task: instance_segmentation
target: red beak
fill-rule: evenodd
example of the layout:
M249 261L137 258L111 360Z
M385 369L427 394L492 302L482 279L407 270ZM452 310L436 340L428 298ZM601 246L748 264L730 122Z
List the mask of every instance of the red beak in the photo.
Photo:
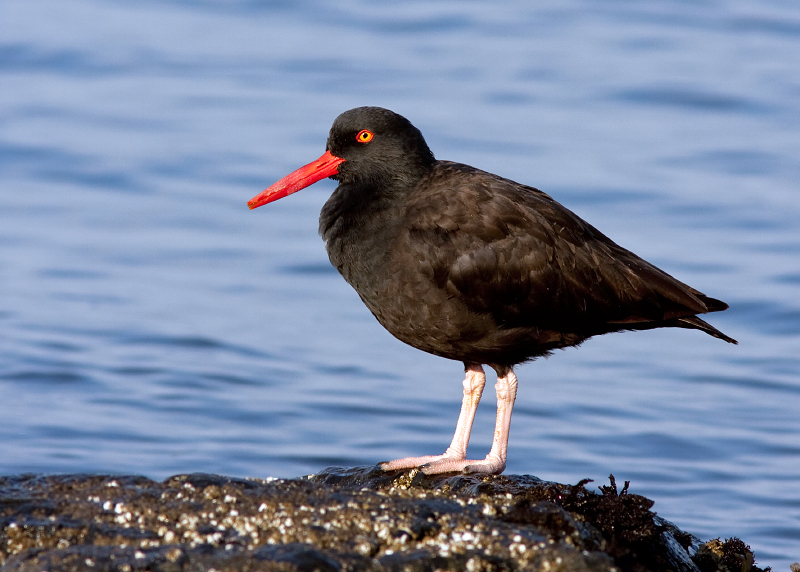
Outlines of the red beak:
M251 210L268 203L283 198L308 186L322 179L337 174L339 165L346 160L338 157L326 151L320 158L298 169L280 180L249 201L248 205Z

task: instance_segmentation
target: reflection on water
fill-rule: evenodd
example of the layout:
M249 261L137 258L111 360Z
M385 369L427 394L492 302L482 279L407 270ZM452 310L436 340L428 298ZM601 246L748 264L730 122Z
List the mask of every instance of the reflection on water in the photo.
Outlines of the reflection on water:
M544 189L615 240L732 307L708 320L742 343L735 348L694 331L659 331L606 336L521 368L507 471L574 483L583 478L632 480L632 491L653 497L659 514L701 537L740 536L755 548L759 562L783 570L797 557L800 534L800 350L800 223L798 141L800 11L794 6L732 4L727 11L695 4L489 3L300 4L114 3L7 0L0 11L0 197L0 473L110 471L161 478L180 472L297 476L331 465L364 465L409 454L438 453L448 444L460 404L461 366L405 347L384 332L328 263L316 231L318 211L333 186L327 181L253 213L245 201L282 175L320 155L332 118L356 105L383 105L404 114L422 129L437 157L468 163ZM471 452L481 456L490 445L494 413L490 395L477 417Z

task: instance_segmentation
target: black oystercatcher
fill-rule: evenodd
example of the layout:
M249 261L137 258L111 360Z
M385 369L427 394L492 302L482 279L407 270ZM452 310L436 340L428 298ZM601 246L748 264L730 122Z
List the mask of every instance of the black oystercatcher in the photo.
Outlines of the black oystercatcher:
M462 407L452 443L443 455L406 458L382 464L385 470L422 466L424 473L466 472L501 473L505 467L511 413L518 387L512 366L609 332L670 327L697 329L731 343L738 343L696 316L725 309L729 306L686 285L618 245L543 192L463 164L435 160L420 131L401 115L379 107L360 107L341 114L331 128L324 155L274 184L248 203L251 209L281 198L328 176L340 183L321 210L319 229L332 263L355 290L380 323L398 339L418 349L464 363L466 373ZM484 363L497 371L497 420L491 451L484 460L466 460L466 451L475 412L485 384Z

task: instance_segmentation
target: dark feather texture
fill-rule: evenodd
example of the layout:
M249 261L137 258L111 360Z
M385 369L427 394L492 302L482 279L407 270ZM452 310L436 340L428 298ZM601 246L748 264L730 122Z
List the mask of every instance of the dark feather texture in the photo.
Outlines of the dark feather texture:
M341 183L322 210L319 227L332 261L383 326L399 339L422 350L459 361L510 366L583 341L592 336L615 331L675 327L698 329L732 343L737 343L695 315L727 309L726 303L709 297L679 281L614 242L541 191L462 164L435 160L418 130L400 116L377 108L361 108L344 113L333 126L327 147L331 153L346 160L336 177ZM367 146L355 143L355 134L365 128L375 131L375 140Z

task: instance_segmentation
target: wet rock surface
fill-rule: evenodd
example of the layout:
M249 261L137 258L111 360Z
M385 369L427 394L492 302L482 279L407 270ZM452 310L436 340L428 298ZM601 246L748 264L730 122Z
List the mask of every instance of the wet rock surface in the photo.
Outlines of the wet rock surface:
M141 477L71 475L0 477L0 569L25 571L134 570L185 571L203 570L276 571L312 570L395 571L464 570L471 571L635 571L747 572L758 570L748 547L738 539L702 542L653 514L652 501L611 484L592 492L582 482L572 486L546 482L530 476L426 476L415 470L385 473L375 467L348 469L328 469L317 475L298 479L245 480L204 474L178 475L160 483Z

